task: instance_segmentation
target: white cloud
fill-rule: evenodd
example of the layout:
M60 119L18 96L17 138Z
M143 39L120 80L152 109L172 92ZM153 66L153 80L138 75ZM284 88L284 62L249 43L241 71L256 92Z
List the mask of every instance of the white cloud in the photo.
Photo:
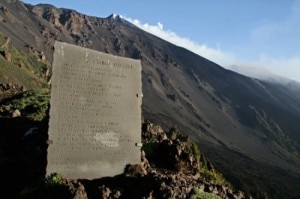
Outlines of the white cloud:
M255 71L256 77L266 77L270 75L264 74L268 71L271 71L276 74L277 74L296 80L300 82L300 56L296 57L277 59L271 57L265 56L261 56L258 60L246 61L238 59L234 53L223 51L220 47L220 45L217 45L217 48L213 48L209 47L205 44L199 44L185 37L182 37L170 30L165 30L163 24L159 22L155 25L151 25L147 23L142 23L138 20L125 17L121 17L132 23L143 30L148 32L159 37L176 45L183 47L220 65L227 68L234 69L230 66L236 65L240 65L239 69L244 67L245 67L243 71L249 71L249 66L251 71L261 69L261 71ZM262 37L268 37L272 32L277 31L281 31L281 27L277 24L269 24L257 29L255 35ZM237 71L241 73L241 70ZM257 75L257 74L261 73L261 75Z
M265 68L271 71L273 71L277 74L287 77L291 79L296 80L300 82L300 56L296 56L298 57L283 58L279 59L274 58L266 57L260 59L257 64L259 64L263 66Z
M279 20L261 24L254 29L252 33L252 37L257 43L257 47L267 48L268 49L277 51L278 56L271 56L267 54L260 56L258 60L252 62L259 66L263 67L280 75L296 80L300 82L300 53L297 47L300 46L300 41L299 37L300 33L300 0L295 0L292 5L290 11L288 15L284 16ZM273 46L270 48L267 46Z
M188 38L182 37L170 30L164 30L164 28L163 24L159 22L155 25L151 25L147 23L143 24L138 20L125 17L123 17L123 18L132 23L143 30L148 32L161 38L174 44L178 46L183 47L197 54L215 62L223 66L225 66L231 64L235 58L233 54L226 52L225 52L221 50L219 44L217 48L218 49L208 47L206 44L199 44L193 41Z
M279 77L284 77L300 82L300 56L298 57L293 57L286 59L285 58L279 59L269 57L265 56L261 56L258 60L246 61L239 60L228 68L232 70L248 76L253 77L260 79L278 79L276 80L283 79L281 80L285 79Z

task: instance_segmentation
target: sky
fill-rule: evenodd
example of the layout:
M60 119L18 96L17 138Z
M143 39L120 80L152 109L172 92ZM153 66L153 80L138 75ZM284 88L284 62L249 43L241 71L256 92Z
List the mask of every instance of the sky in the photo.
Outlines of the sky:
M280 75L300 82L300 0L253 0L249 1L235 0L194 0L182 1L166 0L162 1L138 0L131 0L125 1L117 0L111 1L95 0L78 1L64 0L22 0L26 3L34 4L44 3L51 4L59 8L69 8L88 15L100 17L106 17L113 13L120 15L124 18L142 29L158 36L175 44L186 48L217 63L223 67L246 72L253 71L267 75L267 73Z

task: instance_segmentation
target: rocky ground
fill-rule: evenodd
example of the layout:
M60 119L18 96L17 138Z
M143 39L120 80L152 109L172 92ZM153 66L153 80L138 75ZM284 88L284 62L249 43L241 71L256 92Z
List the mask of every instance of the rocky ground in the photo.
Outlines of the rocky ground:
M47 128L47 118L41 122L34 122L18 116L19 117L11 117L1 118L1 141L0 145L1 169L0 176L1 174L1 194L7 194L14 198L69 198L76 199L99 198L196 198L202 198L200 194L209 194L209 198L247 198L243 192L235 190L212 166L199 151L197 145L190 141L188 137L182 135L176 127L169 130L169 132L164 132L160 126L145 121L142 128L143 146L141 153L141 163L133 165L127 164L122 174L112 177L106 177L92 180L80 179L69 179L65 178L59 174L54 174L45 177L45 146L44 142L47 138L45 131ZM23 129L29 129L26 133ZM14 121L14 125L10 124Z
M190 140L188 136L183 135L177 127L173 127L168 131L164 131L160 126L147 121L143 123L141 128L143 146L141 150L141 163L133 165L129 164L125 166L123 173L113 177L106 177L92 180L80 179L68 179L56 173L46 176L47 152L48 126L49 90L44 89L22 93L11 98L0 101L0 196L11 196L8 198L23 198L27 199L56 198L88 199L101 198L213 198L250 198L242 192L237 190L217 172L205 155L199 151L197 144Z

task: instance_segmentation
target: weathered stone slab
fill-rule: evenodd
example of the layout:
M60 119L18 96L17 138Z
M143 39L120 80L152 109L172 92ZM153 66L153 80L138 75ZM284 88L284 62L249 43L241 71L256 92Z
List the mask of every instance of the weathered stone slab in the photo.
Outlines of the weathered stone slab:
M55 42L55 46L53 68L51 95L50 121L49 122L49 141L53 143L48 146L48 157L47 174L55 172L61 173L63 176L71 178L85 178L90 179L120 174L127 163L138 163L140 160L140 148L135 145L141 142L141 95L142 91L141 82L141 66L140 61L131 59L114 56L77 46L59 42Z

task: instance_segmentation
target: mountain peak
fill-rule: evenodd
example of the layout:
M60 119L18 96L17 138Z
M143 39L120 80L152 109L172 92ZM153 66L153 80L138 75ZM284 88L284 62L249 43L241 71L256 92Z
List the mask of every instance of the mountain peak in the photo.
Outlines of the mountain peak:
M116 21L122 20L123 17L117 14L114 14L114 13L110 15L106 18L109 19L118 20Z

